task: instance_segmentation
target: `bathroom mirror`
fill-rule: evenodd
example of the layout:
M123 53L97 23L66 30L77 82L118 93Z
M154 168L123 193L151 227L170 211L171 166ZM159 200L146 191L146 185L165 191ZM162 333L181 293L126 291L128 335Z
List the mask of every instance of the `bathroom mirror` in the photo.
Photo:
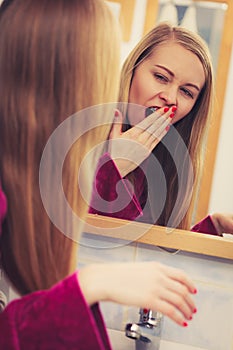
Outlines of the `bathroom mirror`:
M220 131L224 101L232 47L233 37L233 0L136 0L111 0L110 3L117 3L120 7L120 14L119 16L123 31L123 37L124 45L128 43L131 50L140 37L148 32L158 22L162 10L166 4L170 3L177 8L179 25L182 21L190 7L194 7L196 14L196 21L199 34L207 41L213 58L213 64L215 73L216 89L216 99L214 107L214 114L209 128L204 157L205 166L202 175L200 179L198 199L195 208L196 208L193 222L197 222L208 214L208 211L215 163ZM134 14L139 6L140 1L141 18L144 23L142 33L132 44L132 38L136 29L142 24L137 21L134 22Z

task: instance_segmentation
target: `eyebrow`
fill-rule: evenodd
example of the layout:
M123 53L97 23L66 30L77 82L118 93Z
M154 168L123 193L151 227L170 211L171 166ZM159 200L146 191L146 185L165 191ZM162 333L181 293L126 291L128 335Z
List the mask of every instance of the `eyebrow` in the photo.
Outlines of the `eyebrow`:
M166 67L162 65L157 64L156 66L155 64L155 66L160 68L164 70L170 75L173 77L175 76L173 72L171 71ZM196 85L191 83L188 83L184 85L187 86L191 87L195 88L199 93L201 89Z

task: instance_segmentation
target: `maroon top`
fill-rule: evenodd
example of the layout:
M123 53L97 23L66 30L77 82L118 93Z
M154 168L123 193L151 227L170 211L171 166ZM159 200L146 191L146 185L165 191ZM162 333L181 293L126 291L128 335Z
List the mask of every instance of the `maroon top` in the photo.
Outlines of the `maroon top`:
M90 308L87 304L80 288L77 277L77 272L58 283L48 290L38 291L11 302L0 315L0 350L64 350L111 350L111 347L104 322L97 303ZM6 198L0 187L0 234L3 221L6 214L7 206Z
M5 350L70 350L111 350L110 344L106 330L98 305L96 304L90 308L87 304L78 283L76 272L48 290L35 292L11 302L0 315L0 349Z
M134 220L141 217L147 222L147 212L143 212L142 208L145 201L144 180L144 173L139 167L134 170L134 177L136 180L134 184L134 190L127 178L122 178L114 162L108 153L105 153L101 158L96 172L92 195L91 204L89 210L90 213L125 219L128 220ZM191 231L216 235L218 234L210 216L208 216L196 225L192 227Z

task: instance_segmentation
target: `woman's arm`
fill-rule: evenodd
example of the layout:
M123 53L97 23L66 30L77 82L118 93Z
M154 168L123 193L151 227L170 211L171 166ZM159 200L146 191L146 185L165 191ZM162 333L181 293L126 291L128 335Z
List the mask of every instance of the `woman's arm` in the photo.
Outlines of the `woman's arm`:
M215 235L218 235L218 231L217 231L210 215L209 215L206 217L198 223L194 225L191 229L191 231L195 232L204 233Z
M127 179L123 179L120 174L114 162L108 153L107 153L102 156L100 160L96 171L94 184L93 186L91 202L89 210L90 213L114 217L120 218L128 220L133 220L138 217L142 215L142 209L138 200L135 194L132 186Z
M77 272L63 280L50 289L33 293L14 301L9 304L0 316L0 349L31 349L51 349L62 350L66 349L93 350L110 350L111 348L102 317L97 304L93 304L91 308L87 303L79 284Z
M90 265L79 271L79 282L85 297L90 306L98 301L111 301L120 304L155 310L159 311L170 318L178 324L182 326L187 326L187 320L191 320L193 313L197 311L191 295L196 293L195 286L189 277L181 270L166 266L156 262L141 262L137 263L119 263Z
M215 213L213 214L208 216L192 227L191 231L197 232L210 234L222 236L223 233L226 233L233 234L233 215L231 214L227 214Z

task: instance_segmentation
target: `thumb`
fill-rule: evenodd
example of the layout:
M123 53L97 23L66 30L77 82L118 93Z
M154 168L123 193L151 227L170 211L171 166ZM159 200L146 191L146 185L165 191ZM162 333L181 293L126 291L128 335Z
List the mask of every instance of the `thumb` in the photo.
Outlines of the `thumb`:
M122 133L122 129L123 117L121 112L120 111L116 109L115 113L114 118L113 124L109 135L109 139L111 139L118 138Z

